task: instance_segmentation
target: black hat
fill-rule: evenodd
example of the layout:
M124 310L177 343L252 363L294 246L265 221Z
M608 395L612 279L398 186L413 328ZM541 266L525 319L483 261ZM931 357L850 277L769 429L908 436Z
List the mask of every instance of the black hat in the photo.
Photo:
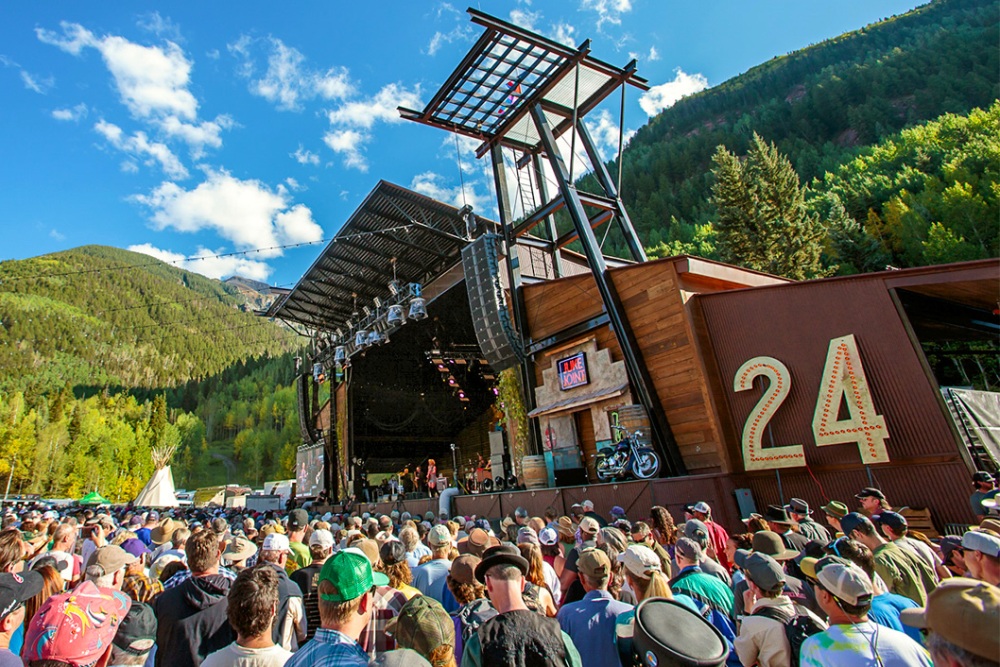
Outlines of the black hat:
M288 522L288 528L291 530L295 530L303 528L307 526L309 522L308 513L303 509L295 509L290 512Z
M871 517L872 522L878 525L887 526L897 535L901 533L908 527L908 523L905 517L898 513L890 511L885 511Z
M121 650L131 655L140 656L149 652L155 643L157 634L158 622L151 606L140 602L134 602L119 627L112 643Z
M994 479L992 475L988 472L982 471L978 471L972 475L972 481L978 483L993 483Z
M789 524L793 523L784 507L777 505L768 505L768 506L764 514L764 519L774 523Z
M785 508L788 512L793 512L797 514L808 515L812 513L808 503L804 500L797 498L792 498L789 503Z
M873 497L883 501L886 500L885 494L878 489L874 487L866 487L854 497L860 500L864 498Z
M42 591L44 583L42 575L35 571L28 571L20 573L0 573L0 622L15 609Z
M502 545L489 548L484 552L482 560L476 567L475 572L476 579L481 583L485 583L485 575L488 570L497 565L506 564L512 565L516 567L521 571L522 575L526 575L528 571L528 562L521 554L519 549L514 546Z
M648 667L717 667L724 664L729 653L726 641L717 629L697 613L677 601L660 598L649 598L642 601L635 609L632 664Z
M392 565L400 563L406 559L406 548L399 540L389 540L380 547L380 558L385 565Z

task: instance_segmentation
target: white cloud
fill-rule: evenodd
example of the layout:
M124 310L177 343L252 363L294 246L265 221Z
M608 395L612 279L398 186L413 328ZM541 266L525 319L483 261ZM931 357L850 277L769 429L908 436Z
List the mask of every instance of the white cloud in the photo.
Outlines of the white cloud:
M617 157L619 137L619 124L607 109L603 109L595 114L591 114L585 121L587 128L595 142L602 151L602 155L606 159ZM635 130L625 130L623 138L623 146L627 144L631 137L635 134Z
M480 194L476 189L474 184L470 182L464 183L464 192L461 184L450 187L444 184L444 177L434 172L429 171L414 176L409 187L416 192L442 202L459 208L467 204L471 205L478 215L486 215L485 208L490 205L491 200L488 193Z
M26 88L40 94L46 94L54 85L54 77L39 78L22 69L20 73L23 82Z
M396 83L392 83L385 86L373 97L364 100L347 102L328 113L328 119L332 125L343 125L366 129L370 129L377 121L381 121L393 123L402 121L396 107L401 106L412 108L421 108L419 87L415 90L408 90Z
M541 13L516 8L510 11L509 16L510 22L518 26L527 30L534 31L536 23L541 17Z
M236 275L266 282L272 271L271 267L263 262L249 259L243 256L216 257L223 253L221 249L214 251L199 247L198 251L190 257L174 252L158 248L148 243L129 246L128 250L148 255L183 269L213 278L220 279Z
M176 43L167 41L163 47L140 45L119 36L108 35L99 37L79 24L62 22L63 35L41 28L36 29L37 38L44 43L56 46L70 54L79 55L84 47L92 47L99 51L113 77L122 101L137 118L173 115L190 121L196 119L198 102L187 88L190 82L191 64Z
M699 73L691 75L684 72L679 68L675 68L675 79L651 88L640 96L639 103L641 107L649 116L653 116L674 104L683 97L696 93L708 87L707 77Z
M89 110L85 103L80 103L71 108L58 109L52 110L52 117L58 120L65 121L71 121L76 122L87 116Z
M137 21L137 26L146 31L171 40L178 43L181 39L181 33L178 25L171 18L161 16L158 11L154 11L139 17Z
M629 52L629 58L636 60L645 60L651 62L659 60L660 58L659 54L655 46L651 46L648 53L646 56L637 52Z
M230 116L224 114L218 116L212 121L206 121L191 123L184 122L175 116L169 116L157 121L156 124L167 136L181 140L187 143L194 158L198 159L203 156L205 147L218 148L222 146L221 131L232 128L235 124Z
M251 93L272 102L281 110L300 111L304 102L316 98L328 100L342 99L351 95L354 89L347 68L335 67L324 70L314 69L307 64L305 56L298 50L285 44L282 40L275 38L268 40L269 52L266 71L262 77L254 79L253 75L256 70L253 59L254 40L244 34L235 42L228 45L230 52L242 61L238 71L241 76L250 79L249 88Z
M148 207L152 213L150 219L156 228L192 233L209 229L234 243L238 249L265 248L293 243L316 241L323 237L322 229L313 220L310 209L301 204L293 205L285 187L280 185L274 190L258 180L240 180L226 172L206 169L206 179L192 190L186 190L172 182L163 182L148 195L135 195L132 200ZM259 250L260 257L270 257L282 255L281 249Z
M631 0L581 0L580 9L586 11L593 11L598 14L597 29L600 31L605 23L609 23L615 25L620 25L622 20L622 15L631 11Z
M463 21L447 32L436 31L432 37L426 50L427 55L434 56L445 45L457 42L462 42L471 40L473 33L471 26L467 21Z
M567 23L561 22L556 24L553 28L551 37L555 41L562 44L574 47L576 46L576 41L574 34L576 31L575 27Z
M287 177L284 182L287 186L289 190L294 192L301 191L306 189L306 187L300 184L297 179L291 177Z
M128 137L119 126L101 119L95 124L94 129L106 139L114 147L141 159L145 158L146 164L158 163L166 174L172 178L188 178L188 171L167 145L161 142L150 141L145 132L139 131Z
M319 155L307 150L300 144L294 153L290 154L298 163L303 165L310 164L315 166L319 164L320 160Z
M135 161L131 160L125 160L121 163L120 168L123 173L138 173L139 168Z
M332 130L324 135L323 139L327 146L335 152L343 156L345 167L357 169L362 172L367 172L368 168L367 161L360 150L364 143L370 139L370 135L355 130L344 129L340 130Z
M66 236L54 228L49 231L49 236L55 240L60 242L65 240Z
M185 141L194 159L200 158L207 147L218 148L222 145L221 132L235 125L229 116L221 115L212 120L202 121L198 119L198 101L190 90L192 64L174 41L167 41L161 46L145 46L114 35L98 36L78 23L61 22L62 33L36 28L37 39L77 56L86 48L95 48L100 54L113 79L121 100L135 118L162 134L161 138ZM177 26L154 11L139 20L140 27L157 34L178 34ZM174 169L172 176L179 174L180 169ZM134 136L145 135L138 131Z
M365 144L372 139L371 129L378 122L394 123L402 122L396 107L401 106L412 108L422 108L419 87L410 91L395 82L383 87L377 94L370 98L346 102L326 114L332 128L324 136L324 141L330 149L343 156L345 166L367 172L368 165L362 150Z

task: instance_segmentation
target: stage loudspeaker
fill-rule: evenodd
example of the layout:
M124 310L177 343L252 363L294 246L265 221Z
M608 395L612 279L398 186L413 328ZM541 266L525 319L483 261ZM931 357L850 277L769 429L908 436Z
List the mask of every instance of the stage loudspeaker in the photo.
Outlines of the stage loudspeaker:
M494 477L498 475L506 477L506 467L508 459L504 454L498 454L490 456L491 467L490 474Z
M492 431L489 433L490 453L491 456L502 455L505 451L505 433L502 431Z
M462 250L463 267L472 320L479 345L484 356L494 371L498 372L516 365L521 362L522 348L521 341L512 323L506 302L505 293L500 281L499 266L499 236L491 233L482 235Z
M302 374L298 376L297 389L299 422L301 435L305 443L312 445L317 444L317 437L310 425L310 421L312 418L312 412L309 399L309 384L313 378L307 374Z

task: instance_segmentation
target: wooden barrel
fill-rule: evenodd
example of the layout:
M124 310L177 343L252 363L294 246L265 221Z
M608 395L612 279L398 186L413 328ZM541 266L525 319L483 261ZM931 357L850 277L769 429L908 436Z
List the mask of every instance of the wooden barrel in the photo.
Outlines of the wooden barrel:
M547 470L544 455L532 455L523 457L522 462L522 471L523 481L526 489L540 489L547 488Z

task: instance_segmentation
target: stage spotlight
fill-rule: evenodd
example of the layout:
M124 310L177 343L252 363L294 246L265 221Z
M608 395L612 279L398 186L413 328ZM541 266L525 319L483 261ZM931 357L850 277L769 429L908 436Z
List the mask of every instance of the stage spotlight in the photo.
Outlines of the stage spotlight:
M396 304L389 307L389 309L386 320L388 325L393 326L399 326L405 323L403 307L400 305Z
M346 347L342 345L335 346L334 354L334 358L335 362L341 364L345 361L347 357L346 352Z
M417 321L425 319L428 317L425 298L417 297L411 300L409 309L408 318Z
M507 489L512 489L516 488L518 484L518 480L516 476L512 473L507 476L506 483Z
M355 335L355 344L356 348L361 349L365 349L368 345L368 331L362 328L357 331Z
M493 482L491 478L486 478L481 485L483 493L489 493L493 491Z
M494 478L494 486L497 491L503 491L505 488L505 479L499 475Z

